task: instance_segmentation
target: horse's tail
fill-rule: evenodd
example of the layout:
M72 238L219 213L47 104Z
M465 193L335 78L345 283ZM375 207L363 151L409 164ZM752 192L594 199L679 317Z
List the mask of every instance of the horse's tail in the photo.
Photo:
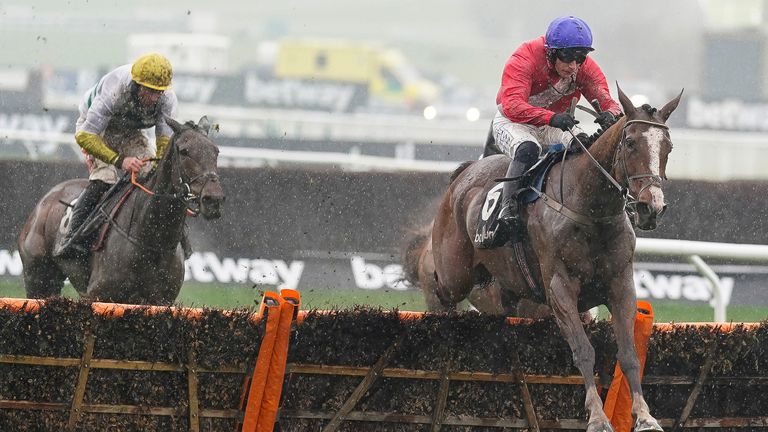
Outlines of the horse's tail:
M402 264L404 279L409 282L412 286L419 287L419 269L420 261L423 251L428 245L432 228L432 224L427 225L409 233L406 238L406 243L402 257Z
M476 161L465 161L460 164L453 172L450 177L450 182L452 182L465 170Z

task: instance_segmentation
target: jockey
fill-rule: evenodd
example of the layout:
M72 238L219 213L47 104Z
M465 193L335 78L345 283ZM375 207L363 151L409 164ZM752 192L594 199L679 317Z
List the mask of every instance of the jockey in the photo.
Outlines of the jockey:
M80 115L76 123L75 140L92 161L88 185L74 205L66 236L53 256L68 257L87 252L82 240L75 235L78 229L86 220L102 196L119 178L118 169L147 174L152 167L144 159L163 156L173 132L165 121L166 117L176 117L177 97L169 88L172 80L172 65L163 55L153 53L142 56L133 63L121 66L103 76L96 85L87 91L79 107ZM154 152L142 130L155 126L156 148Z
M587 55L592 51L593 38L589 26L581 19L571 16L558 17L550 23L545 36L523 43L512 55L505 64L497 97L498 111L492 123L492 135L499 150L513 159L506 174L507 178L521 177L538 159L543 147L558 143L571 143L571 135L565 131L579 123L571 113L565 112L573 98L579 98L582 94L590 101L597 100L602 112L595 121L605 128L614 122L621 111L619 104L610 96L605 76L595 61ZM502 208L498 219L507 232L518 232L521 225L518 215L518 203L516 197L520 184L520 179L504 182L502 194ZM574 134L582 131L576 126Z

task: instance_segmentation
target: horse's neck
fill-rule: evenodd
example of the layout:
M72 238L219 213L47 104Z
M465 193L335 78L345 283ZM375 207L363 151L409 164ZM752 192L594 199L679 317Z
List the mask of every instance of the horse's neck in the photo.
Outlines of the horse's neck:
M179 176L172 155L166 155L160 162L153 177L147 186L155 195L150 195L140 190L135 190L134 194L140 194L135 198L132 224L139 224L136 228L138 236L155 242L162 243L178 242L181 231L181 226L184 221L186 208L179 199L173 197L177 187L174 183Z
M624 205L624 198L609 179L594 163L590 158L588 154L584 153L574 160L576 168L572 174L576 177L575 191L578 196L577 202L581 210L589 210L595 213L602 213L611 214L620 212ZM609 175L613 175L613 167L616 151L620 141L626 117L617 122L595 141L593 145L589 147L589 153Z

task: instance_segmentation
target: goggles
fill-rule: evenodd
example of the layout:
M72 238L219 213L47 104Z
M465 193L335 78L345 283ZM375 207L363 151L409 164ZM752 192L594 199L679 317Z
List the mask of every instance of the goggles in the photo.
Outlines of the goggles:
M564 49L559 49L555 51L556 58L565 63L570 63L574 61L579 64L584 63L589 52L588 50L581 48L568 48Z

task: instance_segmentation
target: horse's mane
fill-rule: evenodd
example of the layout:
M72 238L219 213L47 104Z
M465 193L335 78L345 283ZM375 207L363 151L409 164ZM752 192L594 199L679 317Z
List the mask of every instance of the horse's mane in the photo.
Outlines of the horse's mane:
M651 117L653 117L658 110L654 107L648 104L645 104L640 107Z
M610 124L607 128L603 129L604 128L598 128L596 132L589 136L583 144L588 148L600 137L624 116L624 114L620 113L616 120Z

